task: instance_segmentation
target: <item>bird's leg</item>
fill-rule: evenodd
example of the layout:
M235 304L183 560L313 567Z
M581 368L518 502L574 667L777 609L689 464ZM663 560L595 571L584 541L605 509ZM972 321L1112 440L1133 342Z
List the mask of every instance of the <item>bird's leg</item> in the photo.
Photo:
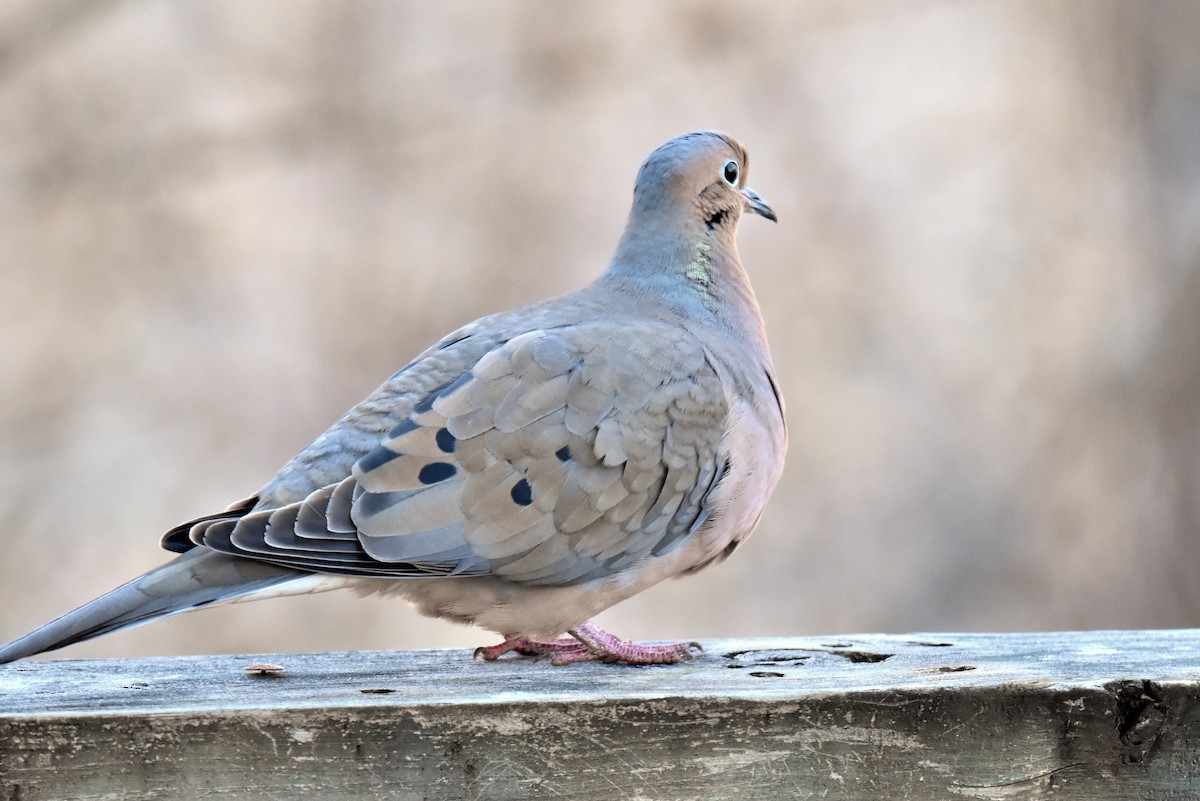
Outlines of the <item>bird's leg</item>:
M568 633L585 646L584 650L570 649L552 654L552 664L563 665L586 661L599 661L639 665L660 664L672 664L694 658L693 650L703 650L698 642L680 642L664 645L643 645L622 640L612 635L590 622L586 622Z
M660 664L672 664L694 658L693 650L699 651L703 649L698 642L680 642L664 645L644 645L618 639L589 621L568 632L573 636L547 642L534 640L514 634L505 635L504 641L496 645L477 648L473 657L492 661L509 652L537 658L551 657L552 665L563 665L591 661L639 665Z
M587 650L585 645L573 637L561 638L548 642L533 640L514 634L506 634L503 642L496 645L476 648L472 658L482 658L487 661L492 661L509 652L539 658L575 652L586 654Z

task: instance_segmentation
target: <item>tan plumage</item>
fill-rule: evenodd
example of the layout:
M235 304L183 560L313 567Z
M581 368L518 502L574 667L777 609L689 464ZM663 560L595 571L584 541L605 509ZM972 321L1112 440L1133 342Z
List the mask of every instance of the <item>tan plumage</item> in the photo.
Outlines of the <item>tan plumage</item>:
M738 143L720 134L701 132L674 139L654 152L640 170L629 223L607 272L583 290L523 309L481 319L448 336L402 369L286 465L257 495L227 511L177 527L164 538L165 547L186 553L171 563L1 649L2 662L208 602L341 586L402 595L427 614L475 623L505 635L506 643L483 651L490 659L507 650L555 654L560 661L594 658L672 662L689 654L686 644L651 648L620 643L586 623L592 615L667 577L698 569L725 556L752 531L781 470L786 438L776 381L758 309L735 248L736 226L745 208L774 219L771 209L744 185L746 153ZM574 645L538 644L563 632L575 633Z

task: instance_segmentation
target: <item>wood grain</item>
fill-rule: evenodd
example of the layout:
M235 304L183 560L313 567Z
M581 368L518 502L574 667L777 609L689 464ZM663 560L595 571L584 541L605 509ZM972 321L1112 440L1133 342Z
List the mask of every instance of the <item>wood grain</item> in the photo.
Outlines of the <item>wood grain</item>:
M0 667L0 799L292 799L306 794L324 798L451 799L979 799L1192 799L1200 797L1200 630L1043 634L930 634L707 641L702 657L682 666L641 668L593 664L560 668L524 661L472 662L466 651L377 652L23 663ZM266 674L244 671L246 665L266 662L283 669Z

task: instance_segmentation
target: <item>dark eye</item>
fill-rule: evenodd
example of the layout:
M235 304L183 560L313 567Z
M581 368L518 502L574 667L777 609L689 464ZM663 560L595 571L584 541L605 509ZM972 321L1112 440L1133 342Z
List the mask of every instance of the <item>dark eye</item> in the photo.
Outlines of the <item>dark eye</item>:
M724 164L723 171L723 176L727 183L735 187L739 177L739 166L735 160L730 159Z

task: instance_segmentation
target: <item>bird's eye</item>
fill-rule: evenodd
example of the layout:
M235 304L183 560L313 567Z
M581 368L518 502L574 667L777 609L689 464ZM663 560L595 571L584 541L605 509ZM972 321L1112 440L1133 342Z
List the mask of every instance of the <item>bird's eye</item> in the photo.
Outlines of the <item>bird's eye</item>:
M726 182L732 186L736 186L739 176L739 168L738 163L731 159L725 162L723 169L723 176Z

